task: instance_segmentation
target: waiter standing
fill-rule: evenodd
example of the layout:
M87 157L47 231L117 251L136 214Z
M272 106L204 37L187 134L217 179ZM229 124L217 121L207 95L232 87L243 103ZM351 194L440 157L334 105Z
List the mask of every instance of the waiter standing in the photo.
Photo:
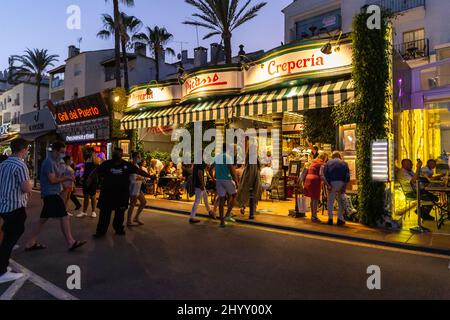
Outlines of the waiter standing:
M112 212L115 212L113 223L113 227L117 235L125 235L124 226L124 216L129 204L130 192L129 188L130 182L130 175L137 174L143 177L150 178L150 175L129 162L123 160L123 149L117 148L113 151L112 160L105 161L90 175L89 180L93 179L97 176L102 179L100 197L99 195L98 207L100 210L100 215L96 233L93 238L101 238L105 236L108 230L110 224Z

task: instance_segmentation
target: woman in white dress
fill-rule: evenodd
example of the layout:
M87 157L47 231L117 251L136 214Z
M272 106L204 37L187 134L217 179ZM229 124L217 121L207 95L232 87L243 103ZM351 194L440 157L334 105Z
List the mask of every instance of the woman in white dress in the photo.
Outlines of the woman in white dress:
M137 174L131 174L130 177L130 206L128 211L127 224L128 227L141 226L145 224L139 219L141 214L145 208L147 202L144 194L142 191L142 184L145 179ZM138 167L141 162L141 154L135 151L132 155L132 164ZM139 202L139 207L136 215L133 220L133 214L138 200Z

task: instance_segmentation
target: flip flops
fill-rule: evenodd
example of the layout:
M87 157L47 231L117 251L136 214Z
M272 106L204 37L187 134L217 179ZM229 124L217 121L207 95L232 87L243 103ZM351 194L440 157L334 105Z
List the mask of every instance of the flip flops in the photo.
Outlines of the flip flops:
M35 243L33 246L29 247L26 248L25 251L30 252L34 251L38 251L47 249L47 247L39 243Z
M70 251L72 252L79 248L83 246L88 242L86 241L75 241L75 242L69 250Z

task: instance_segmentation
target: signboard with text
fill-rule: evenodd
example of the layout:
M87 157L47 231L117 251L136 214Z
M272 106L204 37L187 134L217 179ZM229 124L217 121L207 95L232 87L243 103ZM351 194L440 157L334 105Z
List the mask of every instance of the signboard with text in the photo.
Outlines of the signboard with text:
M298 49L284 50L287 52L277 51L268 55L255 63L248 71L244 72L244 88L248 88L257 87L274 84L284 81L288 81L305 75L335 70L341 68L349 68L352 63L352 48L350 43L340 44L340 50L327 55L321 52L321 47L309 49Z
M144 86L133 89L129 96L127 108L130 109L148 106L154 104L158 106L170 105L181 99L181 89L179 85L175 84L176 85L158 86Z
M108 111L107 107L100 94L89 96L63 103L56 106L56 113L55 117L58 125L61 125L89 120L91 120L108 116Z
M44 132L51 131L56 129L56 125L55 120L49 109L43 109L41 110L25 114L21 116L21 128L20 132L23 134L28 134Z
M195 73L187 77L182 88L182 92L183 100L187 100L191 98L202 97L208 95L218 95L222 94L235 93L240 91L242 87L242 75L240 70L234 68L226 71L218 69L206 70L203 72Z

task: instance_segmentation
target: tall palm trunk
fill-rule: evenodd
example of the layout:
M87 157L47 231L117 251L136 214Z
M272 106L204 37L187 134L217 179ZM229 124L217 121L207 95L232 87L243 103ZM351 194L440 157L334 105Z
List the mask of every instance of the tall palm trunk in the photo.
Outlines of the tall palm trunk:
M122 86L121 77L121 71L120 64L121 66L120 59L120 29L119 20L120 22L119 0L113 0L114 6L114 16L115 30L114 34L115 38L115 55L116 67L115 65L116 71L115 69L116 84L117 88Z
M37 79L37 89L36 98L37 102L36 105L38 112L41 108L40 94L41 86L41 80L39 79Z
M161 55L160 48L158 47L156 47L155 53L156 71L156 81L159 82L160 80L160 59Z
M231 32L227 31L229 32L224 32L223 37L225 50L226 62L228 64L232 64L232 47L231 40L232 36Z
M124 63L124 86L126 90L129 90L130 87L129 80L128 61L126 45L126 41L122 41L122 51Z

